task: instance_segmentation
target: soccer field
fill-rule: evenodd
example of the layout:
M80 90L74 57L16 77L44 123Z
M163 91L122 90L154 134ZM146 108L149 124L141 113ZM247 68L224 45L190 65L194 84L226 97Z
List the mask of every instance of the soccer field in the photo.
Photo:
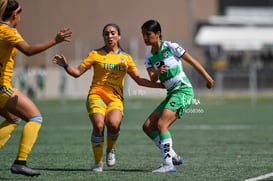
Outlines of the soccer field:
M121 127L121 134L116 146L117 162L115 167L107 167L104 161L104 173L95 173L90 171L93 160L90 141L91 125L85 107L85 100L49 101L42 101L36 102L44 117L44 122L37 141L28 159L29 166L40 171L41 175L34 179L48 181L63 180L67 181L86 180L132 180L146 180L150 181L154 180L213 181L231 181L244 180L273 172L273 98L258 98L256 106L252 106L250 100L246 98L199 98L190 108L186 114L172 125L171 130L175 151L184 157L184 163L177 167L177 173L150 173L161 164L161 155L159 151L142 131L142 124L150 113L160 101L155 99L132 99L126 101L123 121ZM21 131L24 123L14 132L10 140L0 152L0 180L35 180L24 176L11 174L9 169L16 156ZM273 180L273 177L264 179Z

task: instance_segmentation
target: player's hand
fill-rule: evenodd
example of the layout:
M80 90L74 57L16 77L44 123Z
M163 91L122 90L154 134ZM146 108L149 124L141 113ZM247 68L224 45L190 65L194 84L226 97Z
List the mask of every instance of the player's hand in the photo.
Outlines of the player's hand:
M168 69L170 66L168 65L162 65L157 71L158 74L162 74L166 73Z
M65 57L62 55L55 55L52 60L52 62L62 67L65 67L63 66L67 65L67 61Z
M67 38L70 38L72 35L72 31L70 31L70 28L64 28L60 30L57 34L55 38L57 44L58 43L65 41L70 42L71 40Z
M207 84L206 85L208 89L209 87L209 89L213 87L214 83L214 80L213 79L209 79L208 81L207 79Z

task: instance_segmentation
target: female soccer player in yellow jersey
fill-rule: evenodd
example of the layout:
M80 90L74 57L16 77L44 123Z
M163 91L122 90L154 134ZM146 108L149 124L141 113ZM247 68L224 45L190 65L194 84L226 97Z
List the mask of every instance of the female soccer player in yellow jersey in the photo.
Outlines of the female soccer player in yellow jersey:
M193 58L178 44L167 41L162 41L161 28L160 24L155 20L149 20L144 23L141 28L144 42L147 46L151 46L151 51L145 56L145 65L151 80L156 82L159 79L162 84L164 85L167 90L167 96L155 110L150 115L143 125L143 130L154 142L161 150L163 165L152 172L175 172L177 168L173 165L181 165L183 161L182 157L177 155L172 148L172 138L168 128L174 123L176 119L181 118L186 109L191 105L194 95L191 83L184 72L181 60L185 60L190 64L203 76L207 83L207 88L212 88L214 81L202 66Z
M92 84L89 91L87 101L87 107L90 119L93 125L93 129L91 137L91 141L94 155L95 163L92 170L98 172L103 171L103 155L104 133L104 127L107 126L107 139L106 160L107 166L113 166L115 163L115 145L120 133L120 126L123 115L123 99L124 101L123 93L124 79L127 72L135 82L142 86L158 88L163 88L162 83L155 83L144 78L140 75L134 62L133 61L132 57L125 53L120 48L119 43L120 37L121 39L120 28L115 24L107 24L103 30L103 35L105 46L96 50L91 51L88 57L76 68L70 67L63 55L57 55L53 58L53 62L65 68L67 73L74 77L79 77L89 69L92 67L94 68L94 74Z
M58 43L65 41L70 41L68 38L72 35L68 28L63 29L52 39L43 43L40 43L32 46L27 43L18 32L16 28L20 20L22 9L16 0L0 0L0 19L1 17L0 26L0 115L7 119L0 124L0 149L3 147L10 137L12 133L22 118L26 123L22 131L18 154L16 159L11 168L11 173L22 174L28 176L33 176L40 175L39 171L27 167L26 163L27 157L31 150L35 142L42 123L42 117L40 112L33 102L25 95L20 91L12 87L11 83L11 79L13 72L13 68L17 52L20 51L26 55L30 56L38 53Z

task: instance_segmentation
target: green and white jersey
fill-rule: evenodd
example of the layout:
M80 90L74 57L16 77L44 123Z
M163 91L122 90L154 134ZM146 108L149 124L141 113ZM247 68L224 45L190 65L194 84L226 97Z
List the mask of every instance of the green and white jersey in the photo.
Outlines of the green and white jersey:
M183 70L183 68L182 63L180 59L182 55L186 52L185 51L181 46L176 43L174 43L167 41L163 41L160 48L158 52L156 53L151 50L151 52L145 56L145 65L147 69L152 67L156 70L160 68L163 65L168 65L169 67L166 73L165 74L161 74L159 75L159 79L161 82L166 88L168 90L174 86L174 85L180 81L189 87L193 87L192 86L189 80L185 74Z

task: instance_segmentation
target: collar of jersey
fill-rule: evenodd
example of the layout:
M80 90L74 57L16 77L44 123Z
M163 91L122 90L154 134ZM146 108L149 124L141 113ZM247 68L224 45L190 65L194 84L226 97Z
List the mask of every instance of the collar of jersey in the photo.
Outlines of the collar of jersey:
M109 52L106 47L103 47L103 48L106 53L110 53ZM121 50L120 50L116 53L119 54L121 53Z
M160 52L165 41L162 41L162 42L159 49L157 53L153 52L152 48L151 51L152 56L153 55L157 55L158 53L159 52Z
M6 25L11 28L14 28L12 26L7 23L1 22L0 23Z

